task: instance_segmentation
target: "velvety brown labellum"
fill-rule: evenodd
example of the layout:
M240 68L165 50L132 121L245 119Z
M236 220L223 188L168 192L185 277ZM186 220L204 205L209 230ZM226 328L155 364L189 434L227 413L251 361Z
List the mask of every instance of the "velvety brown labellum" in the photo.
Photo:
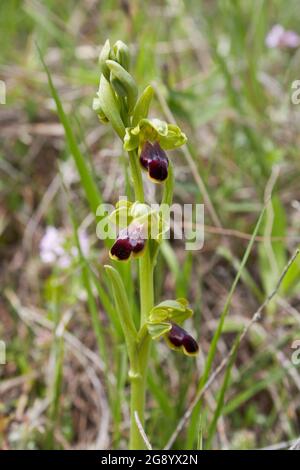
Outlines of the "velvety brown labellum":
M178 347L178 348L182 346L184 338L185 338L186 332L184 329L179 326L175 324L173 324L171 329L168 333L168 338L171 343L176 347Z
M149 170L148 168L149 173L149 177L153 180L155 180L161 182L166 180L168 176L168 162L155 159L149 163Z
M145 240L134 240L132 243L132 250L135 254L139 253L144 249L145 245Z
M169 163L167 155L158 142L154 142L154 145L149 142L145 142L140 155L140 162L143 168L148 171L148 174L151 180L155 182L162 182L166 180L168 176L168 167Z
M132 247L129 238L121 238L116 240L116 241L113 245L110 251L112 257L122 261L127 260L128 260L130 256L132 251Z
M124 261L129 259L132 253L136 255L141 253L145 246L145 240L143 237L143 227L139 225L132 223L129 227L125 229L120 231L118 238L111 248L110 253L111 257L119 260Z
M193 337L187 334L183 340L182 346L188 354L195 354L198 352L199 348L197 343Z
M168 341L176 348L182 348L184 352L188 355L192 355L197 354L199 348L197 343L192 336L187 333L183 328L176 324L172 324L171 330L167 334Z

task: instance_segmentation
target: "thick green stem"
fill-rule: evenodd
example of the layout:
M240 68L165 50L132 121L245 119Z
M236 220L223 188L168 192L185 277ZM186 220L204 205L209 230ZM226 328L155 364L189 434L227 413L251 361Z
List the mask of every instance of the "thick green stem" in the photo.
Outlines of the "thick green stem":
M143 256L139 260L140 287L140 300L141 310L140 329L147 320L149 313L153 306L153 270L152 262L150 258L149 240L148 245Z
M135 450L144 449L145 445L137 425L135 415L136 411L143 427L144 425L144 415L146 388L146 384L148 365L148 361L151 343L150 337L148 333L141 343L138 351L139 357L139 372L138 377L133 377L131 384L131 419L130 442L130 448ZM141 329L146 321L154 302L153 297L153 269L150 257L149 247L147 247L146 251L139 261L140 281L140 293L141 315Z
M133 179L134 188L136 200L142 203L144 202L144 194L142 178L141 172L137 155L136 151L129 151L128 153L132 177Z
M138 369L137 374L133 374L131 378L131 416L130 439L130 449L138 450L146 447L137 424L136 417L136 413L142 426L144 426L144 416L147 372L151 341L148 334L139 346L138 353ZM140 328L142 328L146 321L150 311L152 309L154 300L153 277L153 266L150 255L149 240L145 252L139 260L140 299L140 308L141 312L140 321ZM129 153L130 166L133 179L136 199L140 202L144 202L144 192L141 171L138 160L137 153L133 151Z
M136 413L141 424L144 428L145 395L146 397L146 385L148 361L150 350L150 346L151 344L149 334L144 342L142 347L139 352L139 374L135 377L131 377L131 415L130 438L130 450L140 450L146 448L145 443L142 437L136 421Z

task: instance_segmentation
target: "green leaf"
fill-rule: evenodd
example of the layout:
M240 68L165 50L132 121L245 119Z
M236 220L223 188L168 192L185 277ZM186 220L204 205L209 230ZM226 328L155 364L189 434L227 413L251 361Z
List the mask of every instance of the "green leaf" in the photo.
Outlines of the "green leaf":
M101 75L99 88L98 92L99 104L104 114L110 122L112 126L121 139L123 140L125 133L125 128L122 119L121 119L119 107L115 96L110 84L103 75Z
M238 349L241 334L239 334L236 339L235 342L233 353L228 362L225 372L223 381L217 400L217 405L211 422L208 431L208 435L206 443L206 448L209 449L211 448L211 444L216 431L218 420L222 413L224 407L224 403L225 395L229 385L230 381L230 377L232 368L235 361Z
M132 122L132 126L137 126L141 119L147 118L150 106L153 96L154 92L153 88L149 85L144 90L137 101L137 102L133 111Z
M281 290L282 294L284 295L288 294L290 295L294 292L299 291L300 279L300 258L297 258L287 273L282 283Z
M87 294L88 307L91 315L92 324L93 328L95 334L100 355L101 355L105 364L106 369L108 372L108 358L106 345L105 338L105 334L103 326L100 319L98 308L93 292L91 278L89 269L87 261L82 252L78 232L77 226L74 215L70 210L72 218L75 237L77 247L79 255L79 259L82 266L81 272L82 278L82 283L84 287Z
M105 280L105 287L102 286L100 280L88 265L90 275L92 279L99 296L100 301L103 306L106 313L113 326L114 331L119 338L123 338L123 332L120 323L119 318L115 311L114 306L108 294L107 295L108 287L108 282L103 275L103 283Z
M137 338L137 331L133 321L133 317L130 311L130 307L124 284L118 271L111 266L105 265L104 267L107 274L111 283L115 305L116 309L126 342L128 354L130 359L131 366L135 365L138 359L136 348Z
M224 307L219 320L218 325L211 342L203 374L199 382L198 390L202 389L208 379L210 373L217 349L218 343L222 333L225 320L229 312L230 307L233 295L240 279L244 268L251 252L254 242L263 218L265 211L265 206L260 215L255 227L239 268L229 293ZM188 434L186 446L189 449L193 448L193 444L196 436L196 428L199 414L201 409L202 401L200 400L194 408L193 412L192 412L190 425L188 430Z
M266 211L266 215L263 232L265 241L259 245L259 261L260 271L265 293L266 295L273 290L276 284L281 271L286 264L287 260L287 252L285 244L283 240L271 240L272 237L284 238L286 235L286 216L284 208L278 196L274 195L271 201L269 201ZM275 303L271 302L268 307L268 312L273 312L276 307Z

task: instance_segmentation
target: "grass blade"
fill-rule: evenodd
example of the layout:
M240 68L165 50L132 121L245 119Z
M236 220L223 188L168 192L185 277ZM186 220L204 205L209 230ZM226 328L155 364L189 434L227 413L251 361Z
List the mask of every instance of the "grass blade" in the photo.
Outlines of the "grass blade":
M61 101L52 79L51 74L43 58L40 48L37 46L38 53L47 76L48 82L52 97L55 102L58 115L61 122L64 128L67 142L71 153L74 159L80 178L84 190L91 210L96 215L97 208L102 201L101 195L98 189L87 161L82 154L74 134L69 120L65 112Z
M229 293L216 330L211 342L205 366L204 372L201 378L198 386L198 390L202 389L208 378L210 373L217 349L218 342L222 333L224 323L230 308L232 298L238 283L241 277L244 266L245 266L251 251L265 212L265 206L260 215L248 245L237 273ZM187 439L187 448L192 450L196 435L196 426L198 418L197 417L200 412L202 401L201 399L195 407L192 414Z
M222 413L224 405L225 394L230 383L230 376L233 365L235 361L239 345L241 335L238 335L235 341L234 347L234 351L227 365L225 372L223 381L218 398L216 408L211 422L208 431L208 435L206 445L205 444L206 449L210 449L212 441L216 431L218 420Z

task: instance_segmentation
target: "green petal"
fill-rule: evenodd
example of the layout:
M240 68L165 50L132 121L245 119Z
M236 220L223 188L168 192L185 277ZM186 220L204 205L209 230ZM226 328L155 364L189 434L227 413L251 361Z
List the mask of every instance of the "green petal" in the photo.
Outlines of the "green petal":
M139 147L139 136L132 133L132 128L126 128L124 140L124 149L127 151L131 151Z
M168 125L165 121L161 121L160 119L153 118L155 119L144 119L140 122L143 124L139 125L143 128L147 129L148 127L149 126L153 128L157 133L160 136L167 136L168 132Z
M187 140L186 135L181 131L179 127L171 124L169 124L168 127L168 131L167 136L162 136L159 141L161 146L164 150L171 150L179 147L185 144Z
M148 331L150 335L154 340L159 338L167 334L170 330L172 326L170 323L164 323L164 322L153 324L149 322L147 324Z

